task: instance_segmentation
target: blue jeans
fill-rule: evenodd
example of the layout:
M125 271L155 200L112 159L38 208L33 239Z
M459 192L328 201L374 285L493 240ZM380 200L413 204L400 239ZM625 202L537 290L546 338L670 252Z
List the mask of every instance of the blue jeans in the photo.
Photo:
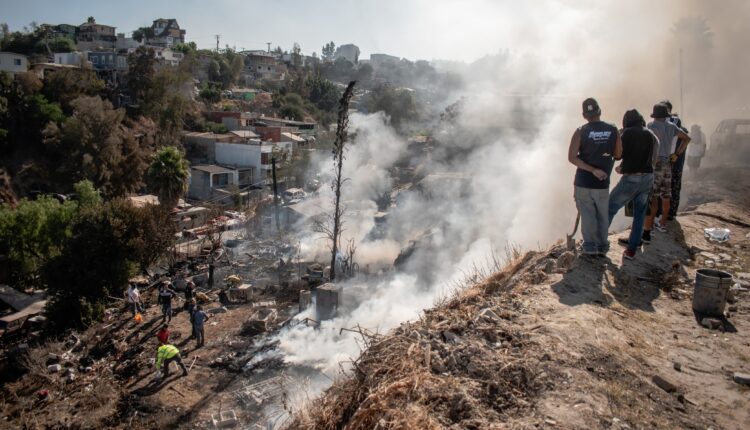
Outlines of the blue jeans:
M643 175L626 175L622 177L610 194L608 215L610 224L618 211L630 201L633 200L634 206L633 220L628 245L628 250L635 251L639 246L641 241L646 214L649 202L648 197L652 189L654 177L652 173Z
M581 218L581 231L583 239L583 243L582 247L585 254L592 254L605 253L609 251L608 230L608 219L609 189L594 189L575 186L574 195L577 208Z

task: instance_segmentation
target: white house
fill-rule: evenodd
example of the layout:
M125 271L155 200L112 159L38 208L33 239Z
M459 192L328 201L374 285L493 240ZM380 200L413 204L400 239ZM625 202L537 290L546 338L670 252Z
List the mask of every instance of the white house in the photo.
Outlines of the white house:
M207 200L214 198L214 191L218 189L223 189L231 185L236 185L238 181L237 172L231 169L215 165L199 165L191 167L191 173L188 194L192 199Z
M352 44L346 44L338 47L335 52L334 56L334 60L339 58L343 58L347 60L353 64L357 64L358 60L359 60L360 50L356 45Z
M81 67L89 63L87 54L83 52L77 51L76 52L60 53L54 53L54 64L71 65Z
M0 70L8 73L13 76L17 75L15 74L26 72L28 69L29 63L27 57L21 54L10 52L0 52Z
M163 48L153 47L154 51L155 57L157 61L163 64L171 66L178 66L185 56L180 52L178 52L168 48Z
M248 143L215 142L215 155L216 163L225 166L240 170L247 169L252 169L252 177L239 182L251 181L240 185L257 185L268 184L272 179L272 160L275 156L278 162L291 155L292 147L292 142L286 142L275 143L271 142L263 142L259 140L249 140Z

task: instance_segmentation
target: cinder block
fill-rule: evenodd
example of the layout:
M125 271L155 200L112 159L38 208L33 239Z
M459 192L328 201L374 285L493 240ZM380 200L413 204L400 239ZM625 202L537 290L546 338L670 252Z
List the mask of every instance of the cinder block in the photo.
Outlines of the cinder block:
M337 310L339 303L339 293L334 284L330 283L327 283L322 285L315 290L316 298L316 319L319 321L330 319L336 316Z

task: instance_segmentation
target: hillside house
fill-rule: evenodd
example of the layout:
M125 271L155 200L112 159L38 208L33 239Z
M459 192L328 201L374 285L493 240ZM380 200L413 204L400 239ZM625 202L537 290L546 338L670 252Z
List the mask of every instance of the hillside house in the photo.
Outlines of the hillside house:
M78 27L68 24L57 24L59 25L49 26L50 31L49 35L52 39L64 37L69 39L75 42L77 37Z
M174 67L178 66L184 57L183 53L166 48L159 48L154 48L154 54L157 61L160 65Z
M114 49L117 39L115 31L115 27L96 23L95 19L92 16L87 22L80 25L76 36L76 42L79 50L85 51L89 50L93 51L107 49Z
M88 59L88 55L82 52L76 51L77 52L59 53L54 53L54 64L77 66L78 67L90 66L91 64Z
M115 43L115 47L119 52L123 52L130 53L134 52L138 48L144 44L131 37L126 37L124 33L118 33L117 38Z
M254 79L263 79L280 81L284 81L287 70L286 65L281 63L275 54L260 50L253 51L244 51L239 53L245 57L245 63L247 74Z
M0 52L0 71L8 73L12 76L28 71L29 66L28 58L24 55L11 52Z
M116 69L117 63L117 54L112 51L92 51L87 53L88 60L96 71L111 71Z
M345 59L353 64L357 64L359 59L360 49L356 45L352 44L346 44L338 47L335 52L334 57L334 61L339 58L343 58Z
M146 38L146 44L148 45L165 48L170 48L176 45L185 43L186 29L181 29L176 19L166 19L160 18L153 21L151 28L153 32L153 37Z
M399 62L400 58L395 56L384 54L371 54L369 64L375 69L381 68L388 63L395 64Z
M199 165L191 167L191 174L188 192L190 198L201 200L210 200L216 197L216 191L219 189L225 189L230 186L237 184L237 171L217 165L208 165Z

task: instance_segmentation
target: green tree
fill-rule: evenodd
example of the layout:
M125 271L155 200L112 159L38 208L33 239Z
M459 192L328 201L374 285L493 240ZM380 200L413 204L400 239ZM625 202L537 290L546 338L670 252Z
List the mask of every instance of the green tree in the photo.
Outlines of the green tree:
M32 201L24 199L14 208L7 205L0 205L0 254L7 256L9 260L11 284L21 287L32 286L41 268L48 260L58 255L70 235L70 224L76 212L76 203L68 201L61 203L50 197L42 197Z
M45 130L45 143L50 161L55 161L57 180L63 183L71 184L87 178L108 197L125 196L141 187L143 174L148 166L148 161L153 149L145 140L145 136L136 138L135 133L124 125L125 113L123 109L114 109L111 103L98 97L82 96L72 102L73 114L59 126L51 122Z
M338 100L340 96L340 92L333 83L324 78L319 74L309 75L306 85L309 89L309 100L319 108L326 111L333 111L338 104Z
M183 53L185 55L194 55L197 51L197 47L196 43L191 41L191 42L184 43L178 44L173 47L173 50Z
M170 210L176 206L179 200L187 190L187 181L189 177L189 171L188 164L179 150L175 147L166 147L159 151L154 158L148 170L146 177L146 182L149 190L159 197L160 205L165 209Z
M373 67L369 64L361 64L357 70L356 76L358 81L368 81L372 78L373 72Z
M286 118L289 118L296 121L304 121L304 110L300 106L294 105L285 105L279 111L282 116Z
M335 49L336 47L333 40L323 46L321 51L323 60L332 60L335 53Z
M128 85L133 101L141 106L141 112L148 108L144 106L150 102L147 98L148 92L153 86L153 82L155 75L155 69L156 61L154 49L142 46L128 56Z
M421 112L416 102L411 91L406 89L398 89L390 85L385 84L377 87L370 92L366 105L368 111L371 112L383 111L390 117L391 123L395 128L402 130L406 123L420 119Z
M97 190L92 182L88 180L84 180L74 184L75 195L76 194L79 207L89 207L98 205L102 203L101 193Z
M145 27L141 27L133 32L132 37L135 41L141 42L145 39L153 38L155 35L152 27L149 26Z
M43 277L52 296L47 308L48 317L55 331L71 327L83 327L100 318L110 296L119 296L127 285L130 276L134 275L139 267L143 268L155 261L167 251L171 243L170 237L174 232L174 225L162 211L151 208L135 208L127 200L114 200L104 204L82 208L70 227L70 236L60 253L46 264L43 271Z
M220 86L214 83L206 83L200 91L199 94L200 97L207 102L212 103L218 103L221 99L221 90Z
M295 42L292 49L291 54L291 62L293 67L298 68L302 66L302 62L301 49L299 43Z
M72 109L71 102L81 96L94 96L101 95L105 86L104 81L98 78L93 70L87 69L63 69L50 74L46 74L43 87L41 91L48 100L59 103L66 114L72 114Z

